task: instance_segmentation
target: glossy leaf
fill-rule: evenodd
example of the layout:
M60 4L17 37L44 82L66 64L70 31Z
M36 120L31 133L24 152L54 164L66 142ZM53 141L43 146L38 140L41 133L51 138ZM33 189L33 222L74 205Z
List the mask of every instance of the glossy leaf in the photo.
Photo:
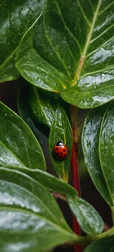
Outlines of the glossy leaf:
M18 110L19 114L31 129L34 134L38 140L43 149L44 145L45 146L46 137L44 136L44 132L45 134L46 135L50 133L45 129L45 132L43 125L39 125L35 119L34 121L33 114L31 112L29 104L29 90L25 84L25 83L22 82L18 90L17 102ZM43 131L43 135L42 133ZM44 150L43 151L44 153Z
M62 91L61 96L65 101L80 108L81 108L85 109L98 107L114 99L114 71L112 68L111 70L109 69L110 70L100 72L99 74L97 73L96 75L95 73L92 75L81 77L83 78L79 80L75 86L69 89Z
M96 210L86 201L82 199L77 196L67 195L68 202L70 207L72 211L76 217L77 221L79 224L82 230L86 233L90 235L95 235L102 232L104 227L104 224L102 219Z
M55 40L54 45L50 48L51 47L50 42L51 42L51 38L48 39L48 34L46 30L48 26L49 31L51 31L50 22L50 20L54 24L56 20L56 9L54 19L53 18L52 11L54 11L53 1L50 1L52 2L47 1L47 4L42 16L40 18L31 28L21 42L16 55L17 64L16 65L17 68L23 77L29 82L36 86L46 90L55 92L56 93L60 92L62 88L65 88L68 83L69 80L66 74L61 71L60 70L61 66L60 62L61 61L57 62L56 52L54 54L56 50L56 46L60 44L56 40L56 36L55 36L54 40ZM52 10L50 5L48 13L48 5L52 4ZM55 46L54 51L53 50L53 46Z
M53 167L60 178L61 178L65 181L68 181L69 173L69 169L71 156L72 148L72 130L69 121L65 112L62 107L58 106L58 107L56 110L53 122L53 124L50 129L49 142L49 148ZM64 161L57 160L53 155L53 148L59 140L62 140L65 145L67 146L68 150L68 155Z
M47 172L43 171L39 169L32 169L24 167L25 168L18 167L14 166L16 167L12 167L16 170L18 170L28 175L32 178L40 183L48 189L54 192L56 192L66 195L68 194L72 196L73 195L77 196L78 195L76 190L71 186L69 184Z
M100 239L96 241L92 242L92 244L87 247L84 251L85 252L114 252L114 236L110 236L112 237L106 237L102 239Z
M75 234L71 231L64 219L62 214L56 202L52 196L48 192L46 188L27 175L21 172L14 170L6 168L0 168L0 232L0 247L2 252L10 251L15 252L27 252L32 251L37 252L44 252L48 251L57 245L67 242L73 242L76 238Z
M67 102L82 108L89 108L96 107L108 102L114 98L114 65L113 61L114 53L113 49L114 37L114 26L113 22L114 18L114 5L111 0L107 1L98 0L94 1L90 0L86 1L72 1L66 0L65 2L62 0L53 1L48 0L46 4L42 15L32 28L26 35L19 48L18 52L17 63L16 65L18 70L25 79L34 85L47 90L60 93L61 97Z
M14 1L16 0L4 1L0 0L0 25L1 23L0 30L0 82L10 81L16 79L20 76L20 74L15 67L15 58L16 50L19 44L22 37L28 29L38 17L41 13L44 7L45 1L46 0L33 0L32 2L28 0L22 0Z
M42 150L38 142L30 129L20 117L6 106L2 103L0 103L0 166L13 166L17 165L22 167L27 166L31 168L39 167L39 168L45 170L46 166Z
M37 121L38 122L48 127L49 129L52 124L53 124L53 120L54 116L57 106L59 103L59 101L57 97L50 96L44 92L41 92L38 88L34 87L31 87L29 90L29 95L28 97L29 101L29 105L33 115Z
M28 104L29 101L28 96L28 91L27 87L29 87L25 85L25 80L24 83L22 82L18 91L17 101L18 105L18 110L19 114L27 124L30 128L37 139L42 149L43 153L44 154L47 165L47 167L50 167L50 162L49 155L48 140L47 136L49 136L49 131L45 129L47 129L48 128L44 128L43 125L39 125L34 119L32 114L31 113L30 108ZM41 169L38 165L39 169Z
M28 174L32 177L37 180L43 185L47 188L55 192L57 192L66 195L68 200L69 205L77 220L79 224L83 231L87 233L87 234L94 235L98 233L102 232L104 225L102 220L97 211L87 202L77 196L77 191L67 183L46 172L39 170L31 170L26 168L25 167L23 171Z
M37 88L33 86L28 85L28 84L24 79L21 84L18 91L18 108L19 112L22 117L32 129L34 133L35 132L39 130L41 134L41 132L48 137L50 128L53 123L53 121L56 109L58 105L61 105L69 115L69 105L64 102L60 97L60 96ZM34 132L34 128L36 128L35 130Z
M101 218L95 209L88 203L82 199L77 196L77 194L76 190L67 183L46 172L36 169L32 169L16 167L13 169L17 169L22 172L23 172L28 175L35 180L40 183L44 186L49 190L66 195L70 207L75 216L76 216L77 220L83 231L90 235L94 235L101 232L102 231L104 226Z
M82 134L82 145L84 156L85 162L89 173L93 182L97 189L105 200L109 205L112 205L112 201L107 187L106 184L105 179L103 175L99 159L99 150L98 152L99 144L99 134L102 120L106 107L107 106L103 106L103 107L95 109L90 111L85 121Z
M102 122L99 139L99 149L100 161L102 169L102 170L106 183L110 196L110 197L112 200L113 206L114 204L114 102L112 102L108 107L105 114L104 115Z
M17 105L19 114L32 130L35 134L37 138L37 136L39 124L37 124L37 123L36 119L35 121L30 107L29 100L30 92L28 91L30 91L29 87L25 81L26 80L23 80L18 89L17 101ZM43 126L42 127L43 129Z

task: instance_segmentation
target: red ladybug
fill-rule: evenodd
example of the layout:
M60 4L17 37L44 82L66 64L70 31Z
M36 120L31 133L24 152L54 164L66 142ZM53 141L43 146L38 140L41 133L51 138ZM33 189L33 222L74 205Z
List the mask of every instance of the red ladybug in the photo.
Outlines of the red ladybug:
M65 159L68 155L68 150L66 146L63 142L64 141L59 140L56 144L53 149L53 153L54 157L58 160L62 160L61 161Z

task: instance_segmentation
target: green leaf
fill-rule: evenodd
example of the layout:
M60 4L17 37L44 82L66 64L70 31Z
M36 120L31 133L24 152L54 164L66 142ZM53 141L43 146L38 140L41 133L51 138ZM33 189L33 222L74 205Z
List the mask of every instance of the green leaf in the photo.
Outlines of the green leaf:
M32 178L40 183L48 189L55 192L59 192L58 193L67 195L68 194L72 196L73 195L77 196L78 195L76 190L71 186L67 183L52 175L47 172L43 171L39 169L31 169L26 167L22 168L23 167L18 167L17 168L16 166L11 168L15 168L13 169L18 170L28 175Z
M15 50L13 54L14 55L9 56L9 59L7 54L6 56L6 60L5 58L3 64L1 62L0 69L0 83L1 83L14 80L18 79L20 76L20 74L15 67ZM5 55L5 50L4 53ZM1 56L1 51L0 54Z
M40 183L49 190L63 194L67 196L68 202L70 207L72 211L76 217L83 231L87 233L87 234L94 235L101 232L103 228L103 222L101 218L95 209L88 203L82 199L77 196L77 191L67 183L46 172L42 171L43 170L25 168L17 167L13 167L14 169L18 169L19 172L23 172L24 173L35 180L36 182Z
M102 239L98 240L94 242L92 242L92 244L87 247L84 251L85 252L114 252L114 236L110 236L112 237L106 237Z
M2 103L0 101L0 166L15 166L15 165L23 167L26 166L32 168L38 167L43 170L47 167L46 166L42 150L38 142L30 129L20 117L6 106Z
M36 169L23 168L19 167L14 167L14 169L18 169L19 171L23 172L28 175L35 180L40 183L47 188L47 189L52 191L55 192L66 195L70 207L72 211L76 217L83 231L87 233L87 234L94 235L101 232L104 226L101 218L95 209L88 203L82 199L77 196L77 191L67 183L44 171Z
M47 139L44 137L44 133L47 137L49 134L49 129L48 129L42 125L37 121L35 115L34 117L30 107L30 100L29 102L30 97L30 93L31 87L29 90L29 86L25 84L25 80L24 82L23 80L18 90L17 103L18 107L18 111L20 115L32 130L38 140L41 139L40 144L42 143L44 138ZM45 144L46 143L42 144L45 145Z
M18 91L17 101L18 105L18 111L20 115L31 129L38 141L41 147L46 160L47 160L48 163L49 157L48 140L47 136L49 136L49 131L41 125L35 121L28 105L29 100L28 99L28 89L26 84L25 86L25 82L26 81L22 82ZM38 165L37 167L39 167L41 169Z
M34 85L47 90L60 93L61 97L67 102L73 105L75 105L81 108L89 108L96 107L108 102L114 98L114 55L113 50L114 38L113 33L114 35L114 6L112 0L106 1L98 0L94 1L90 0L88 1L84 0L80 2L79 0L74 1L70 0L62 1L64 0L47 0L42 16L29 31L20 45L18 52L17 63L16 65L18 70L24 78Z
M27 0L22 0L14 1L16 0L4 1L0 0L0 25L1 23L0 32L0 82L10 81L16 79L20 76L20 74L15 67L15 57L16 51L22 37L33 23L40 15L43 10L45 2L45 0L33 0L32 2Z
M106 106L102 106L102 107L91 110L85 120L82 135L82 145L84 156L85 161L88 171L93 182L97 189L105 200L109 205L112 205L112 201L106 185L105 179L103 175L102 170L100 165L98 148L99 146L99 134L102 120L104 113L106 109Z
M54 116L57 106L59 103L59 97L55 97L51 95L50 96L45 92L40 92L42 91L35 87L30 87L29 90L29 94L28 99L29 105L33 115L38 122L48 127L49 129L52 124L53 124L53 120Z
M59 97L61 96L48 92L47 92L38 88L28 85L28 83L23 79L18 91L18 109L19 113L21 116L26 122L38 138L44 138L44 135L49 138L49 132L50 128L53 123L53 121L56 109L58 105L64 106L63 107L67 113L68 115L70 110L69 104L67 104ZM42 137L39 136L42 135Z
M72 130L69 121L65 112L63 108L59 106L58 107L56 110L53 122L53 124L50 129L49 142L49 147L52 163L55 170L60 178L67 182L68 181L69 171L70 162L72 150ZM55 159L53 155L53 148L55 145L59 140L62 140L65 145L66 143L66 145L68 149L68 155L64 161L60 161Z
M99 149L100 161L102 169L102 170L106 183L113 206L114 204L114 102L112 102L108 107L105 114L104 115L102 122L99 139Z
M71 230L65 221L61 212L55 200L49 193L46 188L27 175L21 172L14 170L6 168L0 168L0 232L0 248L2 252L10 251L15 252L27 252L32 251L37 252L44 252L48 251L54 247L63 243L69 242L73 242L77 237Z
M82 230L86 233L90 235L95 235L102 232L104 227L104 223L103 223L102 219L98 213L89 203L82 199L77 196L68 194L67 197L69 205L72 211L76 217L77 221L79 224Z
M67 102L80 108L86 109L90 108L94 108L102 105L103 104L107 103L112 100L114 99L114 70L109 68L109 71L108 69L99 73L95 73L88 76L82 77L83 78L78 81L77 80L77 85L74 86L61 92L61 97Z

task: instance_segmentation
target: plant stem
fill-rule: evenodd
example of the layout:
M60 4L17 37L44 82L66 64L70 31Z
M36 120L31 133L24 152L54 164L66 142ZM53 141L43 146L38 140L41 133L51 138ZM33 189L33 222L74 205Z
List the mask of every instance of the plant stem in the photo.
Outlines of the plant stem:
M114 207L111 208L112 212L112 217L113 227L114 225Z
M109 230L97 235L96 237L96 241L98 239L100 239L113 235L114 237L114 227L110 228Z
M78 154L77 142L76 144L73 140L72 154L71 162L72 170L73 183L73 187L77 190L78 194L79 197L81 195L80 184L79 176L78 167L78 161L77 152ZM73 139L75 138L75 132L73 128Z
M55 192L53 192L53 196L57 199L58 198L66 202L67 202L67 201L66 197L62 194Z
M79 197L81 193L80 187L80 184L78 168L78 155L77 157L78 149L78 138L77 133L76 116L76 107L72 106L71 107L71 123L73 135L73 139L72 156L71 161L72 175L73 187L77 190ZM74 232L78 235L82 234L81 233L81 231L78 223L77 222L75 217L73 215L73 226ZM74 248L74 252L81 252L82 250L81 246L79 245L75 245Z

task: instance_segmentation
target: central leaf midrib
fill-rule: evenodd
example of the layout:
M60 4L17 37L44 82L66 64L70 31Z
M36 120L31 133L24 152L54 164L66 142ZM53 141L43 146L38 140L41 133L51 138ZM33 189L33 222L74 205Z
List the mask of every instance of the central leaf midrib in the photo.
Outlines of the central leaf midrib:
M93 30L94 28L98 13L100 8L101 2L101 0L99 0L98 3L96 10L94 14L92 23L90 29L89 33L88 34L84 49L80 58L78 66L74 75L74 79L71 85L72 86L73 86L77 83L76 82L80 75L82 70L86 55L91 39Z

